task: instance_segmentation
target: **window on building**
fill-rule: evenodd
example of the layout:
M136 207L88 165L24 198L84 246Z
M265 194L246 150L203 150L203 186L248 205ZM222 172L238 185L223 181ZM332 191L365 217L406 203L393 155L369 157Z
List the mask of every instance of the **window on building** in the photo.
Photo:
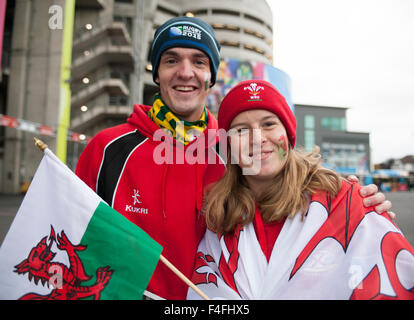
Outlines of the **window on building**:
M346 122L345 118L337 117L322 117L321 120L321 124L322 128L332 131L346 131Z
M216 30L224 30L229 31L240 32L240 27L239 27L235 25L229 25L221 23L215 23L211 26Z
M305 127L304 134L304 144L306 152L310 152L314 149L315 145L315 117L312 115L305 115L304 120L304 129Z
M109 97L109 105L114 106L125 106L129 104L127 96L119 95L112 95L112 93Z
M128 31L129 35L133 34L132 33L132 27L133 25L132 18L130 17L115 15L114 14L113 20L117 22L123 22L125 25Z
M252 20L260 24L265 25L265 22L261 19L257 17L247 14L243 15L245 16L245 18Z
M220 45L223 46L238 47L240 46L240 43L235 41L220 41Z
M217 14L219 14L230 15L239 17L240 16L240 12L236 10L217 9L212 9L212 14L213 16Z
M312 115L305 115L304 120L304 128L307 129L314 129L315 127L315 117Z
M310 152L314 149L315 145L315 131L313 130L305 129L304 134L304 140L305 148L306 152Z

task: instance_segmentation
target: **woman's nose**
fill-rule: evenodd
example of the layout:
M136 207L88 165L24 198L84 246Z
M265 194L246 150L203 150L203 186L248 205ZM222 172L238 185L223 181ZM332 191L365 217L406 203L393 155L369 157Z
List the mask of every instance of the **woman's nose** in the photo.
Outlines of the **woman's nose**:
M249 133L251 134L251 138L250 140L252 145L255 146L259 147L263 144L266 139L261 129L254 129Z

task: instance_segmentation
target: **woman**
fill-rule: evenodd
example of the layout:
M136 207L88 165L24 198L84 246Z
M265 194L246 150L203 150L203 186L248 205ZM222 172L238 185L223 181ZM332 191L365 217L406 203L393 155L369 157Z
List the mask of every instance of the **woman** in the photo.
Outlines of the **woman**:
M385 213L379 214L372 208L364 208L359 192L360 185L342 179L335 173L321 166L319 153L306 154L293 149L296 141L296 120L285 100L270 83L260 80L251 80L242 82L232 89L223 100L218 113L219 127L228 131L229 149L226 174L209 192L205 206L205 216L208 229L199 247L192 281L211 298L236 299L414 299L414 250ZM188 295L189 300L199 298L190 288Z

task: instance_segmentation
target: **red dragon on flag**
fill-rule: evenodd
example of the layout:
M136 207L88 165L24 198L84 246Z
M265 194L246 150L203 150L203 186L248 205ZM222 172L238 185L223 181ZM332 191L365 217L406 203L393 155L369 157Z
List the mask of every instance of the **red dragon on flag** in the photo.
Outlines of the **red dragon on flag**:
M19 300L74 300L92 297L96 300L99 299L101 293L110 280L113 273L109 266L98 268L96 272L97 279L94 285L88 286L82 286L81 283L90 280L91 276L86 275L82 262L76 252L85 250L88 246L78 245L73 245L62 230L61 234L56 236L52 225L49 237L49 244L47 244L47 236L41 239L37 245L31 249L28 257L19 264L15 266L15 272L19 274L28 274L29 281L33 280L36 285L40 281L44 287L45 284L53 286L53 288L49 295L42 295L35 293L28 293L22 296ZM53 242L56 242L58 249L66 251L70 262L69 267L62 263L52 261L56 254L51 249Z

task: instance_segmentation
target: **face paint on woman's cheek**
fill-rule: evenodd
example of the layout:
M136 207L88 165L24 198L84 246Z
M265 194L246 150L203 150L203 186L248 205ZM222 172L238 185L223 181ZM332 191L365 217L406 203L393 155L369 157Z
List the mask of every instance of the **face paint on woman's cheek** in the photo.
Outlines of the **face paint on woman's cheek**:
M283 134L278 138L277 142L279 149L279 156L281 160L283 160L287 158L288 154L288 145L287 138L285 134Z

